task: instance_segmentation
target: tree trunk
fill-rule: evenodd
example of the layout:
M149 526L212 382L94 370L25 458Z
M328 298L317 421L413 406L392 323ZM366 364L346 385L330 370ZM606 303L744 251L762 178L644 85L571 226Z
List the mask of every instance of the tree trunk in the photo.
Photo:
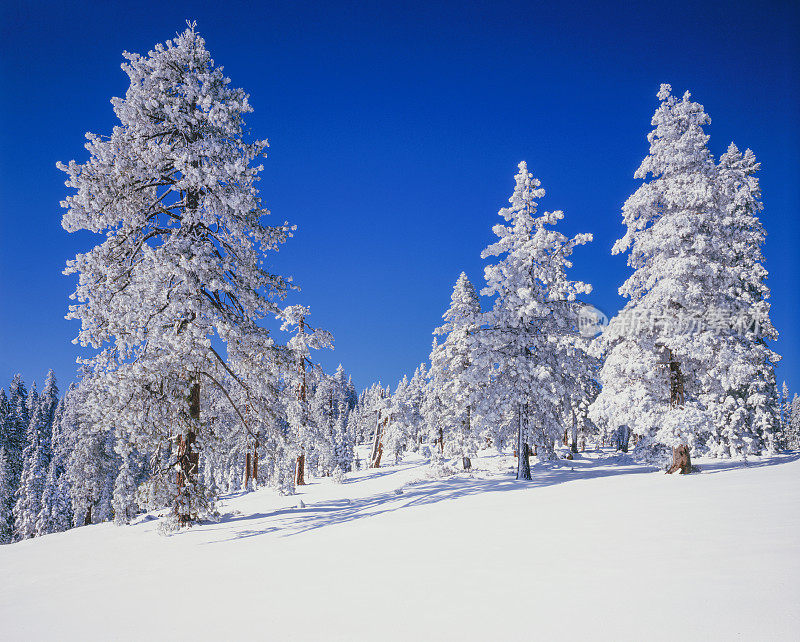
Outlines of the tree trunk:
M578 453L578 436L577 417L575 412L573 408L572 413L572 434L571 438L570 449L571 453L576 454Z
M298 392L298 398L301 408L301 420L298 429L299 434L298 437L302 437L302 429L305 425L307 414L306 404L307 400L305 360L301 355L298 367L301 377ZM304 444L300 442L300 453L296 459L295 472L295 486L300 486L305 485L304 476L305 461ZM300 334L304 334L304 318L300 317L299 330Z
M673 448L673 464L667 471L668 475L679 471L679 474L688 474L692 472L692 467L689 448L687 445L680 445L680 446Z
M92 523L92 506L90 503L89 505L86 512L84 520L84 526L91 525Z
M176 509L180 522L186 524L193 522L197 516L190 511L191 503L189 486L192 485L199 466L199 452L193 452L193 447L196 442L197 436L195 429L199 424L200 416L200 383L196 379L191 384L190 393L187 401L189 410L190 422L190 427L185 435L181 436L178 443L178 461L179 471L177 475L178 498L176 498Z
M523 409L522 404L518 404L518 469L516 479L521 480L531 480L530 464L529 459L529 450L523 417Z
M250 452L246 452L245 463L244 486L245 490L250 490L251 466L251 456Z
M254 484L257 485L258 481L258 461L257 444L254 444L252 463L251 472L252 479Z
M389 420L389 416L381 421L380 418L380 414L378 414L378 419L376 425L376 430L371 459L370 468L379 468L383 451L382 438Z
M305 457L304 451L298 456L296 460L295 473L295 486L300 486L305 485L304 477Z
M380 465L383 451L383 447L382 443L379 443L377 452L375 458L372 463L372 468L380 468Z
M443 428L440 427L438 430L439 437L438 441L439 441L440 452L443 456L444 449L443 436Z

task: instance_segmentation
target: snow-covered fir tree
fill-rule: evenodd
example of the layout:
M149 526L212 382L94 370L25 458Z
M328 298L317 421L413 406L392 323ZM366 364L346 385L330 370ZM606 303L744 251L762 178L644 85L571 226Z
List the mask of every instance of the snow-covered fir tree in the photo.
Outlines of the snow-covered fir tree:
M46 423L46 407L45 400L40 398L34 381L29 392L27 400L27 413L30 418L26 435L27 444L22 456L22 471L16 493L16 502L14 508L14 536L19 540L30 538L36 535L36 522L41 506L41 501L45 479L49 465L49 437L50 427Z
M36 523L36 536L54 532L61 532L72 527L72 514L71 498L66 472L66 466L71 450L70 418L66 417L68 406L68 401L77 384L73 383L59 402L53 420L51 442L52 458L50 463L43 493L42 504Z
M48 467L43 489L40 509L36 519L35 536L64 531L72 527L72 509L69 495L65 493L58 464L54 458Z
M112 504L113 508L114 520L117 524L128 524L138 511L136 500L136 494L137 488L135 471L134 454L132 445L121 439L116 443L116 450L121 460L121 464L114 482Z
M28 392L20 374L15 374L9 386L8 403L6 417L4 422L1 446L5 448L9 463L10 473L9 482L13 498L18 487L23 465L23 454L26 444L26 436L30 421L28 409Z
M294 333L287 343L287 347L291 354L292 367L288 370L285 379L289 393L287 399L287 416L293 440L293 450L296 451L294 485L304 485L307 466L315 468L319 461L319 453L325 450L324 428L315 422L310 406L313 387L319 379L322 370L310 359L312 349L328 348L332 346L332 337L328 332L312 327L307 320L309 308L299 305L294 305L286 308L284 312L285 319L282 330Z
M4 446L0 446L0 544L7 544L13 541L13 520L12 509L14 498L12 483L12 470L11 463Z
M780 357L768 347L778 336L770 320L770 291L765 282L767 275L761 250L766 234L759 218L762 208L759 183L755 175L760 166L751 150L741 151L732 143L718 164L717 189L721 215L711 233L715 250L714 262L708 261L718 271L702 285L710 290L705 295L710 299L704 312L713 334L704 346L707 368L700 375L704 401L714 424L714 430L705 447L711 455L726 456L773 452L779 446L780 408L774 368Z
M473 354L478 337L481 321L480 299L466 274L462 271L452 291L450 306L443 316L444 324L434 330L435 334L446 337L441 343L435 344L430 356L430 392L441 400L439 423L441 429L445 455L461 457L463 468L468 469L471 464L470 458L476 454L480 440L473 417L476 398L481 382L474 378L475 371L472 367Z
M529 444L534 443L541 458L553 455L553 443L563 432L561 420L564 399L570 392L569 383L562 373L569 371L568 358L579 338L577 320L580 303L576 300L579 294L591 292L591 285L567 279L566 269L572 266L569 258L574 248L591 240L591 234L579 234L571 239L550 227L563 218L563 211L537 213L537 201L545 193L522 161L519 165L514 192L509 200L512 206L501 209L499 214L508 224L497 224L492 229L499 239L482 252L482 257L500 257L497 263L485 267L486 285L480 294L495 297L493 309L484 314L474 353L475 381L488 381L480 411L498 426L504 426L504 442L515 441L518 458L518 479L530 479L528 456Z
M267 214L255 186L261 166L254 164L266 146L266 141L245 142L243 116L252 110L246 92L232 87L215 62L192 24L187 30L144 55L126 53L123 69L131 81L125 97L111 100L119 123L108 136L87 135L88 162L60 164L76 193L65 198L62 226L70 232L85 230L104 235L101 243L69 262L65 273L80 276L68 317L82 321L77 342L101 350L88 364L94 372L86 399L94 424L101 433L115 429L126 435L138 451L152 456L159 452L167 465L155 472L153 482L166 487L179 466L173 506L174 522L187 523L212 510L213 501L199 479L199 454L209 442L208 417L200 416L206 388L223 388L228 402L244 397L253 409L269 404L270 398L257 382L262 381L271 390L277 373L248 377L245 368L259 359L272 362L277 346L260 319L284 316L276 302L290 287L289 279L270 272L264 264L265 252L276 250L292 232L289 225L266 226L262 220ZM221 430L247 430L245 422L217 427ZM227 364L214 346L225 345ZM237 416L244 419L244 410L237 407Z
M114 430L106 428L103 423L93 421L94 417L101 416L87 401L90 397L90 390L96 384L92 380L93 374L85 370L77 386L73 388L67 396L62 424L63 434L68 435L69 453L65 462L65 472L63 476L63 487L69 491L74 527L103 522L111 517L111 499L113 495L113 483L117 465L114 449Z
M800 395L795 394L790 405L787 429L785 439L786 447L790 449L800 449Z
M758 187L752 176L754 159L743 160L732 146L718 168L707 146L709 138L702 128L711 121L700 104L692 101L688 91L680 100L673 96L669 85L662 85L657 97L661 102L652 120L654 130L647 136L651 149L634 176L645 181L626 202L622 210L627 233L614 244L613 253L628 252L628 264L634 271L619 290L629 301L605 331L599 344L605 357L601 375L602 390L591 409L591 419L611 430L628 426L636 436L638 454L664 461L673 448L675 470L690 471L689 451L710 447L712 454L760 452L766 445L764 437L771 432L768 405L761 402L774 394L773 356L764 343L774 333L768 320L767 294L760 254L763 231L757 220ZM763 321L759 328L739 332L740 319ZM751 386L745 379L757 375Z

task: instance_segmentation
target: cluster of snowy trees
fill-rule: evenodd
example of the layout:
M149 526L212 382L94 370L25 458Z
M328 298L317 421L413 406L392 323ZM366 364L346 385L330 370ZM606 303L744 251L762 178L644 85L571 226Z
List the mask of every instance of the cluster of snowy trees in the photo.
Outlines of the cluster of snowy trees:
M127 514L134 501L139 508L172 504L173 527L215 513L214 500L221 486L231 489L239 477L238 459L245 458L244 484L261 479L289 493L308 473L341 474L351 467L353 447L346 420L356 397L342 370L329 378L312 359L312 351L333 346L330 333L310 325L308 307L282 304L295 287L291 278L271 271L266 258L292 236L294 227L285 222L272 226L256 187L266 140L245 141L244 115L252 111L245 91L234 88L215 64L193 24L181 34L144 55L126 53L123 69L131 81L125 97L111 100L120 124L107 136L87 134L88 161L59 164L74 191L64 201L63 227L70 232L85 230L99 234L103 241L68 263L65 273L79 276L68 317L82 323L76 342L98 350L93 358L84 361L80 386L87 427L97 434L114 434L118 454L124 459L147 457L150 466L146 483L137 485L133 468L118 484L116 516Z
M0 544L110 520L124 525L142 511L160 509L173 504L175 488L169 477L181 473L178 467L169 468L169 447L150 453L141 452L125 433L93 422L90 380L86 375L60 396L53 370L48 373L41 393L34 382L28 390L20 374L15 376L6 390L0 388ZM286 461L293 454L288 445L295 441L289 417L293 403L287 396L271 408L285 438L279 447L265 442L266 431L255 432L262 442L235 428L238 419L230 412L214 413L210 429L220 435L201 456L198 474L210 496L253 489L258 485L273 485L283 492L292 492L296 460ZM308 380L307 416L301 431L306 455L304 470L316 476L339 476L353 469L355 435L348 420L358 400L351 381L340 364L333 376L318 370ZM209 407L225 407L219 394L210 394Z
M498 239L481 253L489 261L481 294L492 301L485 311L466 274L459 276L428 360L392 391L377 384L357 396L342 367L328 376L313 359L314 350L332 347L332 335L309 324L309 308L284 301L296 288L291 278L271 271L267 258L294 234L288 222L271 225L257 187L266 140L245 141L245 115L252 111L246 92L231 86L193 26L144 55L126 53L123 68L131 82L124 98L111 99L119 123L108 136L87 134L88 160L58 165L68 175L63 228L97 233L100 243L68 262L65 273L79 277L67 318L81 322L75 342L96 352L81 362L81 377L61 400L51 372L40 395L16 378L1 401L0 532L6 541L109 519L125 524L139 511L168 507L170 529L214 514L217 495L266 483L289 493L309 475L341 476L357 464L354 445L371 444L367 466L420 449L439 467L455 457L468 469L477 450L489 444L518 454L518 478L530 478L529 453L552 459L561 440L574 454L591 438L633 446L647 457L662 457L673 449L679 469L689 470L689 452L726 456L766 452L797 441L798 408L777 391L766 279L761 252L764 236L755 156L732 145L717 162L708 150L707 115L687 92L680 100L663 84L647 156L635 176L644 182L622 208L627 231L613 252L627 252L632 274L619 290L630 301L598 339L580 333L591 285L569 278L573 250L593 239L589 233L568 237L556 229L564 212L538 212L544 191L522 161L512 194L493 230ZM689 332L686 318L701 322Z
M679 99L665 83L658 93L660 104L653 118L649 152L634 176L644 182L626 202L622 210L626 233L614 246L613 254L627 252L632 274L618 290L629 301L598 338L590 340L580 333L580 316L593 313L578 298L590 292L590 285L568 279L572 249L591 240L586 233L570 239L553 229L563 212L538 214L536 202L545 192L521 162L510 207L499 210L504 222L492 228L499 240L483 251L482 258L498 258L485 268L485 285L480 294L492 298L491 309L483 312L476 291L463 272L455 286L450 304L426 365L421 365L409 382L404 377L393 394L381 390L380 401L373 401L375 414L384 413L386 426L375 426L376 454L384 447L399 456L405 450L425 447L434 457L459 456L468 468L470 455L483 444L512 448L518 456L518 478L529 478L528 449L550 459L559 438L573 451L592 433L598 443L615 442L626 451L632 439L637 456L660 463L673 457L672 471L690 472L692 453L723 457L769 453L786 446L798 447L796 408L777 389L774 366L780 358L768 345L778 336L769 319L769 293L761 250L766 235L758 215L762 207L755 155L731 145L718 161L710 153L704 128L711 120L687 92Z
M75 386L71 386L66 395L61 398L52 369L47 375L43 389L39 393L35 381L28 390L20 375L16 375L6 391L0 389L0 542L4 543L68 529L74 524L107 519L111 508L111 486L113 482L114 454L108 443L88 445L86 436L79 429L75 410L77 399ZM87 500L90 505L97 507L93 515L87 516Z

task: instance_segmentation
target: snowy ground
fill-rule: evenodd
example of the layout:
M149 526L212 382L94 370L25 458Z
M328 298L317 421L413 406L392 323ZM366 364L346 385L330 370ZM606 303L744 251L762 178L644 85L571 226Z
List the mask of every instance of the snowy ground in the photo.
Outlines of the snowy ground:
M700 461L702 474L670 477L606 452L533 468L533 482L517 483L510 472L513 459L487 456L476 461L477 472L429 480L422 460L356 473L342 486L326 480L309 484L298 497L279 497L267 489L224 499L221 523L202 525L172 537L158 536L154 520L122 528L104 524L0 547L0 624L3 640L88 639L451 640L549 639L633 640L681 638L763 640L800 639L800 461L792 455L742 462Z

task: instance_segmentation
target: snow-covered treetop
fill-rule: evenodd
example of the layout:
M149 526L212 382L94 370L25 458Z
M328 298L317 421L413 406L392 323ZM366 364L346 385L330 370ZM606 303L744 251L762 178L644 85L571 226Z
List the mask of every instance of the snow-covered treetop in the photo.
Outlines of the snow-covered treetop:
M252 164L267 145L266 141L243 142L243 115L251 111L246 92L233 87L214 62L193 25L180 35L144 55L126 53L123 68L131 80L125 98L111 100L120 123L108 138L87 133L89 161L57 165L70 176L66 184L78 191L61 202L66 209L62 224L67 231L87 230L105 234L105 241L68 263L65 273L81 275L68 317L82 320L78 342L96 347L113 342L118 360L130 358L146 340L149 344L170 343L164 348L188 350L189 344L209 344L209 335L215 333L227 341L232 327L242 325L252 330L256 320L281 313L272 299L287 292L290 280L264 270L264 251L274 249L292 233L288 224L268 228L260 219L269 212L262 205L255 186L261 166ZM176 332L191 324L191 332Z
M565 216L562 211L546 212L537 216L537 202L545 193L537 179L528 171L526 161L518 164L519 171L515 177L515 188L510 200L511 206L501 209L499 213L510 225L496 224L492 231L500 238L482 252L481 257L504 256L499 262L485 268L486 287L480 293L486 296L497 295L494 312L494 323L500 321L512 327L522 327L550 315L551 307L547 302L558 301L574 301L578 294L591 292L591 286L578 281L571 281L566 278L566 269L573 266L569 258L576 246L592 241L592 234L578 234L572 239L546 226L552 226Z
M474 323L481 310L479 299L474 287L463 271L455 284L451 297L451 305L442 317L446 323L434 330L434 334L447 334L457 327Z

